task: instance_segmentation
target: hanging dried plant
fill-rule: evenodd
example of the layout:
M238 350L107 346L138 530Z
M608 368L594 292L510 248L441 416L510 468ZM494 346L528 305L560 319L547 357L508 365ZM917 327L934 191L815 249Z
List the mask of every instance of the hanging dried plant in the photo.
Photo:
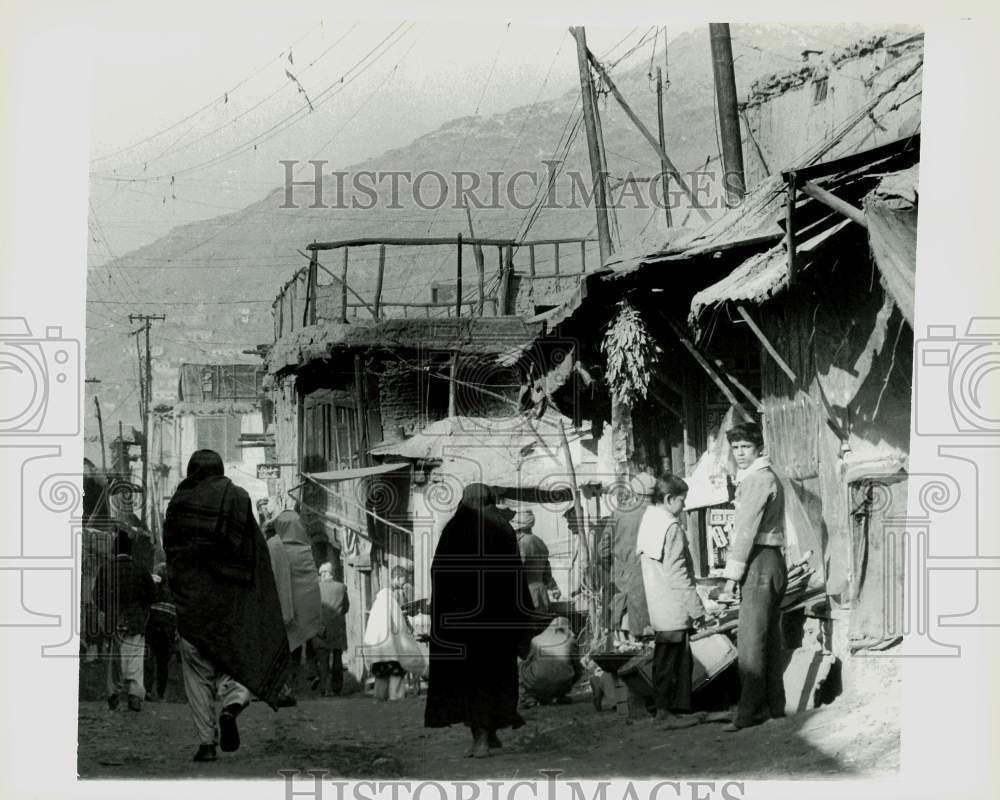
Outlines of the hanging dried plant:
M613 397L619 402L630 405L646 397L650 379L662 351L649 331L638 310L627 301L620 301L618 305L618 312L607 328L601 346L607 362L606 380Z

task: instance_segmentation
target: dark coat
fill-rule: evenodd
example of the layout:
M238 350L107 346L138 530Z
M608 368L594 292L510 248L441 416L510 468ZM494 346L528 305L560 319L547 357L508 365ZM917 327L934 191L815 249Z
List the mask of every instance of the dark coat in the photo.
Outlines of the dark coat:
M266 542L258 526L248 494L222 475L200 479L188 478L180 484L168 507L164 525L164 541L170 586L178 615L178 634L196 647L219 670L231 676L275 709L290 661L288 642Z
M144 634L150 606L154 600L154 584L151 574L139 565L128 555L118 555L112 564L104 565L99 569L93 592L94 603L105 615L105 633L109 635L117 631L126 635Z
M601 533L599 555L611 560L611 582L608 597L613 607L612 626L621 626L623 616L627 613L629 630L633 635L641 635L650 622L642 576L640 560L636 550L636 542L640 523L649 504L648 499L644 498L637 502L624 504L613 511Z
M530 639L548 623L535 614L513 529L493 504L492 494L476 483L466 489L461 506L443 530L432 564L431 628L429 684L425 715L426 727L440 727L461 723L473 728L497 729L524 725L524 721L517 712L518 692L518 652L526 652Z

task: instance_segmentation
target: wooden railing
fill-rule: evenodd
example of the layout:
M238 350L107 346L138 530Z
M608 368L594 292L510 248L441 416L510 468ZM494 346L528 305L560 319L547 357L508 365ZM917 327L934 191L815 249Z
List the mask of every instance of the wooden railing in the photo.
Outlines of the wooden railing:
M315 242L299 252L310 261L284 284L273 304L276 338L322 320L346 323L362 314L378 320L393 315L387 311L400 310L402 316L504 316L513 313L512 281L516 266L523 267L515 273L521 281L542 281L576 279L588 272L588 248L595 248L597 239L588 238L549 239L518 243L509 239L465 238L460 234L454 237L407 238L403 237L360 238L330 242ZM455 247L454 299L428 302L384 300L383 291L388 247ZM374 290L370 298L365 298L351 286L348 280L351 249L378 247L377 275ZM319 314L320 289L339 289L339 302L334 303L337 314ZM486 292L486 251L496 248L496 289ZM329 264L321 263L319 253L342 250L339 276ZM473 275L467 273L465 252L471 246ZM333 280L331 284L319 284L320 271ZM475 282L473 291L463 291L470 278ZM538 258L540 248L551 252L551 256ZM539 270L541 264L551 264L551 270ZM600 266L595 252L593 264Z

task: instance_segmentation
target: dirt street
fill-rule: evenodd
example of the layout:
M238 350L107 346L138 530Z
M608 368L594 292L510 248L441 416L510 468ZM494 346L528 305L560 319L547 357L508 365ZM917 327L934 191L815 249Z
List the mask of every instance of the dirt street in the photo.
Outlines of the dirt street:
M221 754L215 763L197 764L190 761L197 743L187 707L180 702L147 703L140 714L124 708L111 713L104 702L80 701L78 767L81 778L172 778L187 777L278 778L278 770L326 769L332 776L431 779L541 779L540 770L563 770L563 777L686 777L741 778L822 775L880 775L899 769L899 684L893 682L868 698L851 700L842 697L832 705L736 733L725 733L717 723L671 732L657 731L648 720L630 721L612 711L596 713L585 690L575 696L573 705L540 707L523 712L529 724L516 731L500 732L506 746L496 755L480 761L462 757L467 735L464 729L429 730L422 727L424 697L411 697L395 703L379 703L361 694L332 699L303 698L297 707L275 712L255 701L239 721L244 746L234 754Z

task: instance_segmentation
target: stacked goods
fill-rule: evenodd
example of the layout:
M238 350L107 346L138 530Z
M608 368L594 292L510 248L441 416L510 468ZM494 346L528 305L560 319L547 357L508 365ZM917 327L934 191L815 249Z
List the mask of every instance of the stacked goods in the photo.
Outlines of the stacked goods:
M811 556L810 550L797 562L789 568L785 593L782 602L782 610L788 608L800 601L805 593L811 577L815 571L808 566L808 561Z
M700 630L692 636L692 642L717 633L728 632L736 629L738 616L739 602L737 597L730 596L713 589L708 595L722 609L709 613L705 618ZM807 551L800 559L788 567L786 588L782 603L782 610L786 610L800 602L805 594L811 577L815 571L807 565L813 551Z

